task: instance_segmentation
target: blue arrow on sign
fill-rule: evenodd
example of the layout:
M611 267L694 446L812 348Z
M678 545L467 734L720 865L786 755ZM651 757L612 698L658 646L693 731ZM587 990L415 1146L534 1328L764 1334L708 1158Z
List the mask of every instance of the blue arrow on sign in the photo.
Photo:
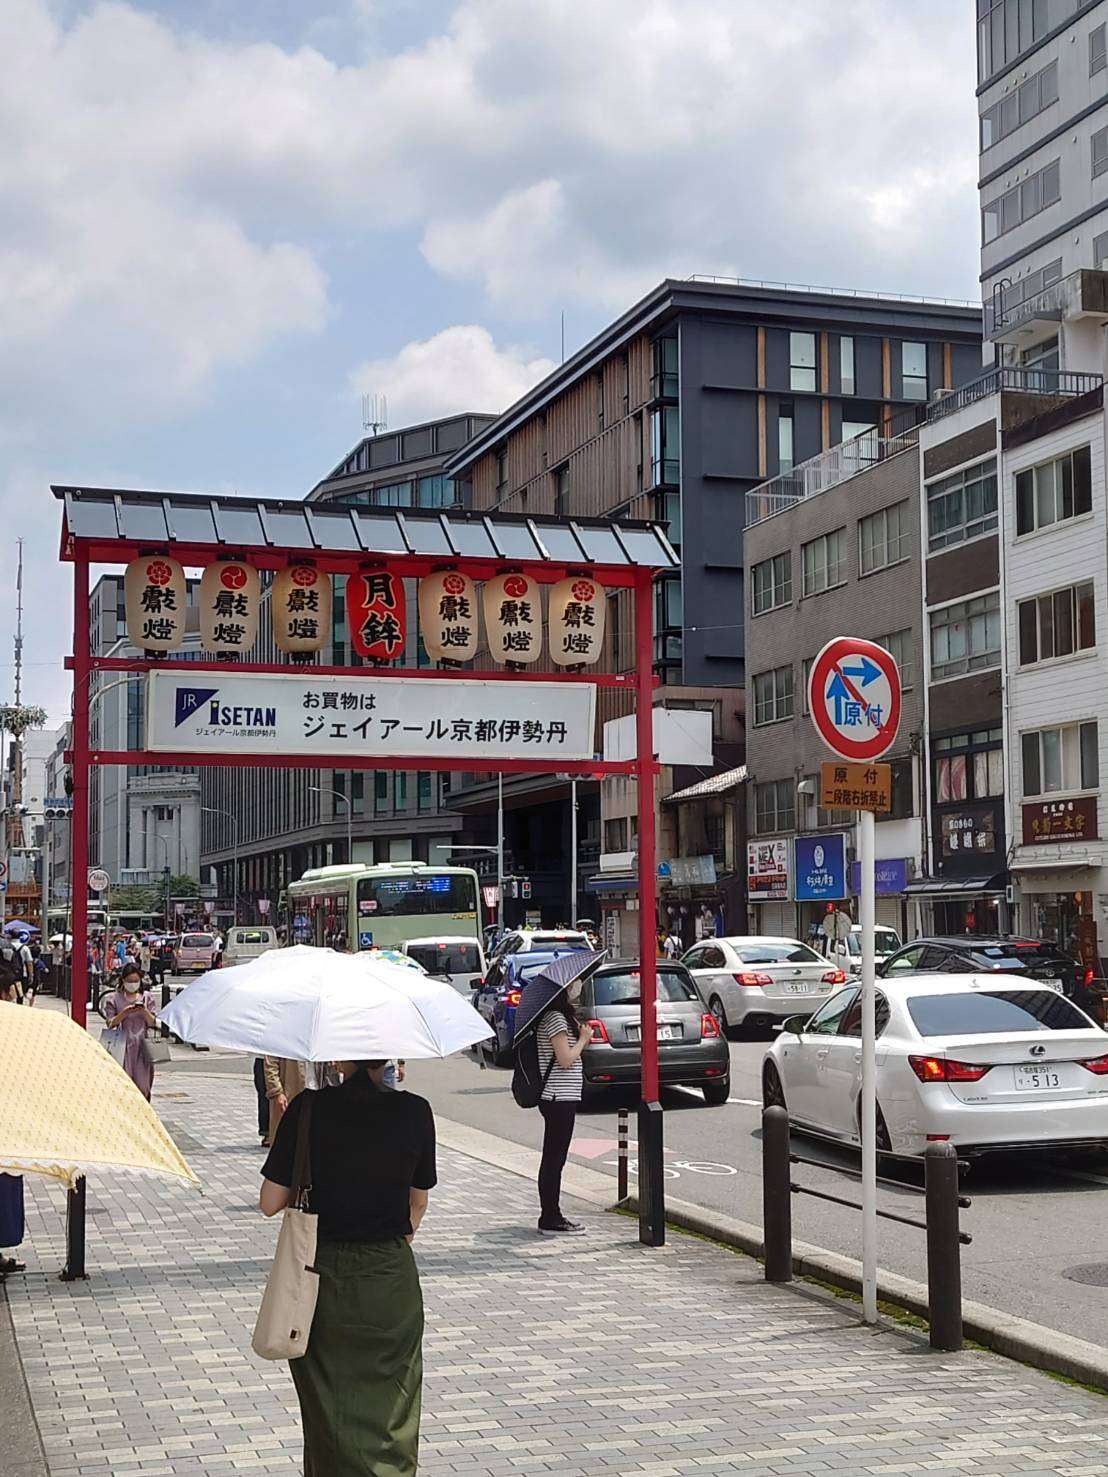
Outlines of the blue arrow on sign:
M863 688L869 685L874 680L881 676L881 669L863 656L860 667L849 667L843 666L841 670L844 677L857 679Z

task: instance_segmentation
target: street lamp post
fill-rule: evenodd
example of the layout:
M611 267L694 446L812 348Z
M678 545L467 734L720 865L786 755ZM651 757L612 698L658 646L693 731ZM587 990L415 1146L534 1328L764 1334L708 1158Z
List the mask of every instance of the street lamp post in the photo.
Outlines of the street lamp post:
M236 925L238 921L239 863L239 826L238 817L234 812L219 808L201 806L201 812L218 815L231 819L233 830L233 921Z
M308 787L309 792L320 793L328 793L333 797L337 797L343 801L346 807L346 820L348 863L353 863L352 840L352 799L342 790L329 786L312 785Z

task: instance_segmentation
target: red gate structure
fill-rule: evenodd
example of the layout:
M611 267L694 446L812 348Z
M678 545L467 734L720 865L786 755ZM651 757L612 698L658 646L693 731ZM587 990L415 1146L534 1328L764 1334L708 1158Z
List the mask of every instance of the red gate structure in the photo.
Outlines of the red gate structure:
M457 759L417 755L344 752L330 763L320 755L91 749L90 742L90 682L99 673L268 674L355 677L391 675L413 681L582 683L634 692L638 751L635 760L512 758L468 763L467 769L598 776L634 775L637 781L642 1054L639 1135L640 1240L656 1246L664 1241L661 1108L659 1099L656 1009L656 859L654 785L658 769L653 742L653 579L680 564L661 528L650 523L356 507L169 492L77 488L53 487L64 507L60 558L74 564L74 649L66 664L73 674L71 773L72 781L72 1017L86 1025L90 768L105 765L207 766L371 770L457 770ZM609 591L633 591L635 668L623 674L439 667L430 669L343 667L298 661L256 662L239 658L177 661L170 657L109 658L94 655L90 647L90 566L119 566L153 555L172 557L187 569L235 558L270 576L293 565L309 565L329 576L352 576L386 568L403 579L454 569L480 583L516 571L545 586L573 576L587 576ZM68 1277L84 1276L84 1181L70 1196Z

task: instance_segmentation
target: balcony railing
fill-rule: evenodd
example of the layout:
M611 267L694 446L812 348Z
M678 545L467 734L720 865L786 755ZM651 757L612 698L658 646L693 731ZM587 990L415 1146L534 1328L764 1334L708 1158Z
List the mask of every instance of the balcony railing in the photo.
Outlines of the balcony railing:
M918 428L913 426L893 438L883 437L876 428L830 448L746 493L746 527L757 524L837 485L906 450L917 442Z
M1099 374L1013 366L998 366L937 400L927 407L927 422L931 423L958 411L975 402L1006 390L1060 397L1075 397L1091 392L1103 384L1103 376Z
M1108 273L1099 269L1080 268L1051 282L1042 280L1049 267L1005 286L1005 278L996 284L990 298L984 303L984 333L987 338L999 341L1027 342L1021 331L1035 321L1048 325L1079 317L1090 317L1104 321L1108 316Z

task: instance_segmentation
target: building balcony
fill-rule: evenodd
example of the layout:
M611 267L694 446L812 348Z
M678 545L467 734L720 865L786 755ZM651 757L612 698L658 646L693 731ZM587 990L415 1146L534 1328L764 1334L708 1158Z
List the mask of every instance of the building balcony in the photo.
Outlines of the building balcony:
M1052 408L1045 402L1071 399L1099 389L1104 382L1101 374L1014 366L998 366L956 390L948 392L928 406L926 420L929 425L976 402L1004 392L1014 392L1044 397L1043 409Z
M1080 269L1026 296L1020 282L1003 287L1003 280L997 283L990 300L984 304L984 332L986 337L997 343L1025 346L1048 334L1064 321L1086 319L1099 324L1108 323L1108 272L1088 269Z
M750 527L836 486L915 445L919 431L914 426L891 438L882 436L876 428L830 448L770 480L747 492L745 504L745 526Z

